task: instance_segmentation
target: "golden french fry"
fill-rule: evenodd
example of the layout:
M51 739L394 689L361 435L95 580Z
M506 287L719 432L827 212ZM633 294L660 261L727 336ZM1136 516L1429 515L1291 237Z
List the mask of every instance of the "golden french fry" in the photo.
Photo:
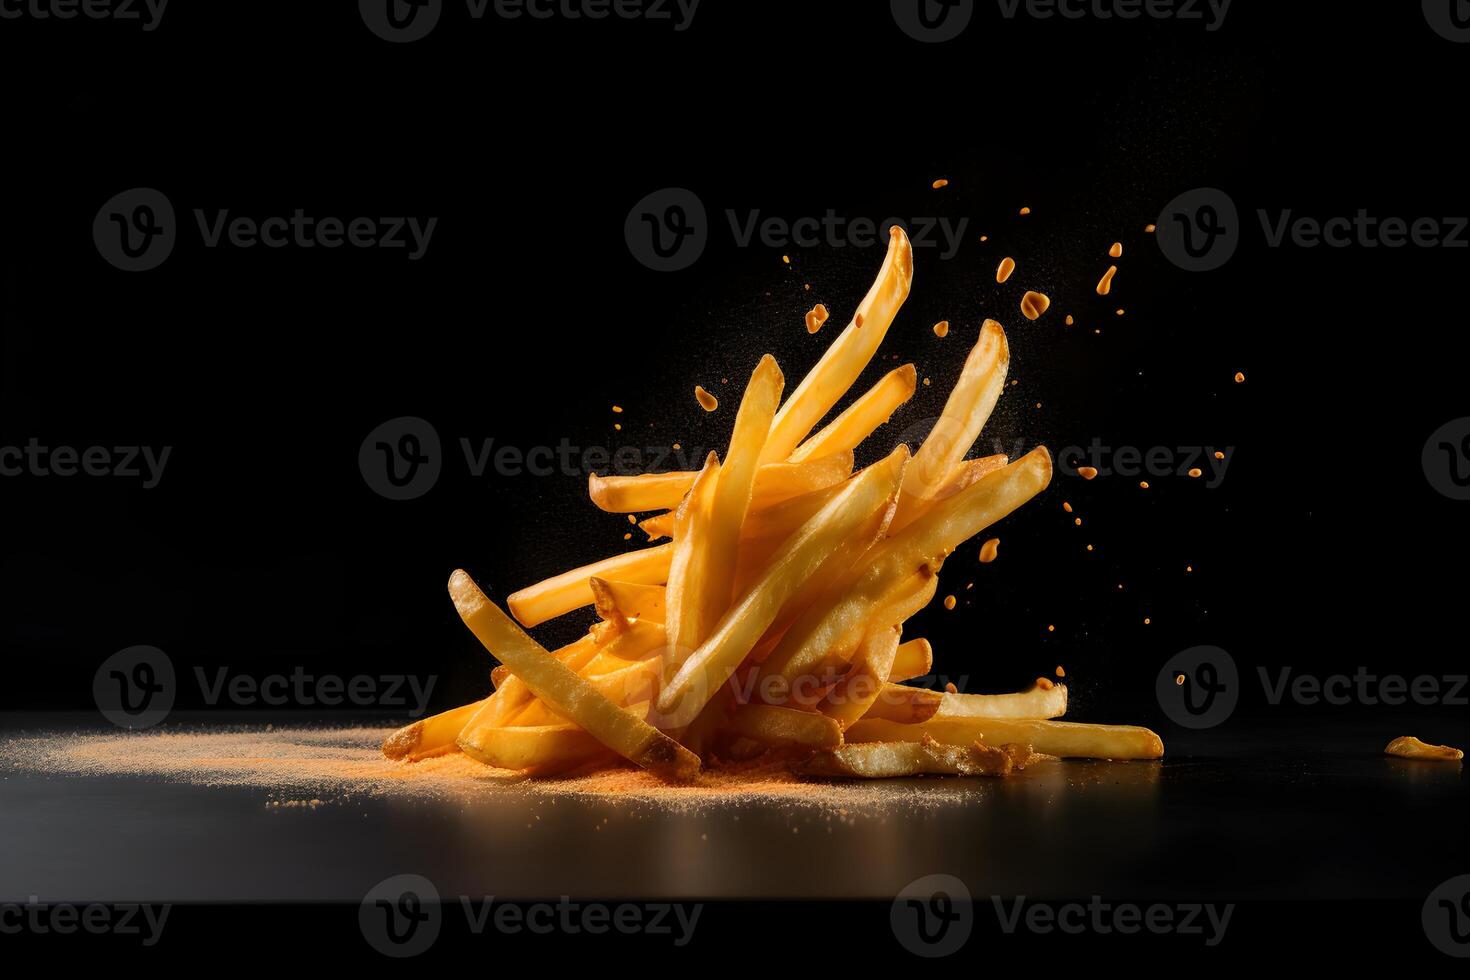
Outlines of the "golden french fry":
M937 713L944 695L936 691L893 683L889 683L883 688L878 697L861 718L868 719L878 718L904 724L916 724L927 721Z
M851 323L833 342L820 360L791 394L777 415L763 454L763 463L787 460L820 419L825 416L855 382L874 355L903 303L908 297L913 275L913 258L911 245L904 231L895 225L891 230L888 251L877 278L858 308Z
M588 581L596 599L596 605L600 616L606 609L609 615L615 615L627 620L661 624L665 623L665 587L661 586L600 579L594 577Z
M1063 716L1067 710L1068 692L1065 684L1053 684L1049 687L1033 686L1019 693L996 695L984 695L945 693L934 717L941 719L958 718L1049 719Z
M972 718L934 718L921 724L906 725L880 719L863 719L849 728L846 734L848 742L918 741L927 735L944 744L964 745L983 740L988 744L1023 743L1032 745L1037 752L1060 757L1130 760L1159 759L1163 754L1163 744L1158 735L1145 728L1024 719Z
M874 513L892 501L909 455L906 447L900 446L883 462L864 471L784 544L762 576L723 618L712 636L690 656L660 695L658 709L679 727L693 720L752 650L792 597Z
M665 657L666 670L670 675L687 654L699 645L701 627L699 595L704 574L702 545L711 517L713 501L721 466L715 453L711 452L702 471L677 511L674 550L665 594L667 641Z
M903 498L932 499L974 444L1003 391L1009 362L1008 344L1003 328L995 320L986 320L941 416L915 455L914 465L904 479ZM911 505L900 500L900 514Z
M932 498L910 497L909 506L896 515L889 533L894 535L925 514L937 502L951 497L972 485L988 474L1004 468L1010 462L1004 453L960 462L954 467L949 476Z
M829 690L819 706L820 713L832 719L844 729L863 717L882 692L896 655L901 628L881 628L866 638L858 649L850 671Z
M790 457L790 461L798 462L838 452L853 450L877 429L886 423L897 409L911 398L916 388L917 373L913 364L907 364L890 372L823 429L803 442Z
M525 684L516 678L510 668L503 664L492 670L492 678L499 677L495 682L496 691L483 702L471 722L478 725L499 726L506 724L536 698ZM599 651L611 641L612 635L592 632L551 654L574 671L579 671L597 655Z
M530 628L578 608L593 604L595 597L588 582L592 577L651 585L662 585L667 581L674 545L668 544L622 554L563 573L512 594L507 601L510 611L523 626Z
M543 701L615 752L662 777L673 779L687 778L699 770L699 759L655 728L601 695L591 684L548 653L487 598L464 571L456 570L448 585L458 613L478 639Z
M601 743L575 724L563 723L511 727L471 726L459 737L459 748L471 757L487 765L505 769L518 770L567 765L589 761L608 751Z
M1387 755L1411 759L1431 761L1461 761L1465 754L1460 749L1445 745L1434 745L1428 744L1412 736L1404 736L1393 739L1384 750Z
M760 704L747 704L735 710L730 717L729 725L732 733L771 745L793 745L816 749L830 749L842 744L842 730L836 721L822 714L783 707Z
M647 536L649 542L655 541L673 536L676 517L676 512L668 511L648 518L639 522L638 526Z
M1004 469L987 475L965 490L932 506L920 519L875 547L856 569L823 600L806 610L785 634L763 666L765 675L780 675L789 684L804 674L814 673L829 657L846 657L868 629L899 622L903 619L874 621L874 614L894 605L915 583L932 597L939 565L959 544L1004 517L1041 491L1051 480L1051 460L1045 448L1038 448Z
M391 760L406 760L412 762L456 751L456 740L460 732L485 703L485 699L416 721L397 730L385 739L382 746L382 755Z
M755 368L738 409L729 450L711 494L708 511L695 518L694 534L699 540L692 562L692 587L676 592L671 575L668 599L671 658L668 665L671 672L710 635L732 602L740 532L750 506L761 454L783 391L784 379L774 358L766 354ZM684 542L679 539L684 530L676 525L676 555Z
M614 513L633 513L647 511L676 509L693 485L698 471L676 471L667 473L627 476L589 477L589 496L600 509ZM792 497L841 482L851 474L854 454L849 450L795 463L782 460L763 462L758 470L751 505L752 509L768 507Z
M927 639L919 638L902 643L898 647L888 680L895 683L925 676L931 672L933 660L933 647Z
M965 745L943 745L930 738L916 741L849 743L828 752L815 754L798 770L805 775L827 777L866 778L890 778L934 774L974 776L1003 776L1038 759L1027 745L1010 745L994 748L981 743Z

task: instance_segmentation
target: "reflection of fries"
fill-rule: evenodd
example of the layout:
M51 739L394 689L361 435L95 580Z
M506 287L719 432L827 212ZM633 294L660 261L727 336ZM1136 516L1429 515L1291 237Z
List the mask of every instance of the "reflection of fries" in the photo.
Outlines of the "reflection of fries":
M661 544L594 562L515 592L506 600L510 612L526 629L589 605L597 617L580 639L550 654L484 596L463 571L451 577L450 594L465 624L501 663L491 672L495 691L482 700L415 723L388 737L384 753L410 762L459 748L482 763L538 775L629 760L671 780L688 778L705 759L745 760L770 751L789 753L807 774L861 778L928 774L1003 775L1039 757L1032 754L1157 759L1163 746L1145 729L1055 723L1068 707L1065 686L1044 684L1010 695L962 695L900 684L931 674L934 651L922 638L900 643L904 622L935 599L941 566L958 546L1036 496L1052 479L1052 457L1040 447L1011 463L1004 455L966 459L1004 388L1010 350L1001 325L987 321L936 426L912 458L906 445L854 474L855 450L915 394L916 372L911 364L891 371L817 432L812 433L867 368L909 292L913 271L909 239L895 227L880 273L850 323L783 402L784 378L773 357L761 358L744 389L725 454L709 453L699 471L589 478L588 492L597 508L618 513L657 511L639 525Z

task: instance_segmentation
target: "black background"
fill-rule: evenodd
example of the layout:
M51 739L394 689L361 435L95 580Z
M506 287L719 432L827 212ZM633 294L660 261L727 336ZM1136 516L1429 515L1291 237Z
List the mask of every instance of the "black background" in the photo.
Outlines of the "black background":
M497 444L724 448L739 385L763 351L777 354L793 387L847 319L881 261L881 248L737 248L724 214L968 217L964 245L951 261L919 249L914 290L882 349L933 379L874 441L867 458L939 409L984 316L1008 327L1015 378L981 445L1232 446L1230 471L1217 490L1189 478L1080 480L1067 476L999 528L1001 560L982 568L972 541L945 566L941 591L960 594L961 608L920 613L906 633L934 640L939 672L973 690L1007 690L1065 663L1079 718L1166 725L1152 683L1166 657L1201 642L1223 645L1245 669L1462 673L1464 509L1427 485L1419 454L1430 431L1463 413L1465 249L1268 249L1254 212L1418 218L1466 213L1458 99L1470 53L1428 30L1418 4L1235 3L1219 32L1191 22L1004 21L985 3L961 40L922 46L896 29L886 4L704 1L689 31L646 22L472 21L453 3L427 40L391 46L366 31L354 4L186 4L176 0L155 32L111 21L0 21L7 98L0 445L171 445L170 465L156 490L118 479L4 478L0 600L5 709L89 709L95 667L122 646L155 644L181 669L438 677L433 708L481 696L489 663L447 603L443 585L453 567L467 567L495 598L565 568L632 547L626 522L587 503L583 476L470 476L458 440L494 438ZM300 209L317 216L413 215L440 219L425 259L372 250L204 249L192 209L265 217ZM1176 194L1201 185L1227 189L1246 221L1244 245L1224 270L1191 275L1169 264L1143 229ZM660 275L637 264L623 242L623 218L642 195L668 185L694 189L712 214L711 246L692 270ZM137 185L162 189L181 216L180 245L157 271L123 274L98 257L90 223L108 197ZM359 444L377 424L406 414L430 420L445 444L445 473L427 496L393 503L371 492L356 465ZM1113 240L1126 245L1114 297L1092 294ZM1025 288L1048 292L1053 311L1031 324L1016 309ZM1249 683L1244 708L1315 716L1345 709L1268 705ZM801 316L815 299L832 308L835 322L811 338ZM537 631L549 643L566 641L586 623L581 613ZM1463 721L1463 708L1428 710L1422 735ZM695 383L725 399L711 416L693 402ZM1021 271L997 287L993 267L1009 253ZM874 361L859 387L900 362ZM204 706L185 683L180 707Z

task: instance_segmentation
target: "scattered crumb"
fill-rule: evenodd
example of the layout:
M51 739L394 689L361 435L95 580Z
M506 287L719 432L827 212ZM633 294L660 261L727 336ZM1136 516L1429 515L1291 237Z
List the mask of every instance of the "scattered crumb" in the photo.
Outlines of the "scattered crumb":
M718 407L718 399L707 391L701 386L696 386L695 391L695 397L703 409L708 412L714 412Z
M1006 282L1015 271L1016 264L1013 258L1007 256L1002 259L998 266L996 274L996 282L1002 284Z
M933 181L932 185L932 189L938 190L948 186L949 182L947 179L940 178Z
M943 601L944 608L947 610L953 610L956 606L957 600L955 595L951 594L952 595L947 595Z
M987 564L993 562L997 557L1000 538L991 538L983 543L980 552L979 559L981 563Z
M1109 251L1109 256L1113 258L1118 258L1122 256L1123 252L1123 247L1121 242L1114 242Z
M949 331L950 327L949 321L943 320L935 324L933 328L933 332L937 337L942 338L946 337Z

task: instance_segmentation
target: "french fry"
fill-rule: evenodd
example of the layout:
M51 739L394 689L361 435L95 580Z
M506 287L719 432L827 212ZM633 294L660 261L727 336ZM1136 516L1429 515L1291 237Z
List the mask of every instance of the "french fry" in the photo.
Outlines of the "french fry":
M535 694L503 664L492 670L492 679L499 675L494 693L482 702L480 709L472 718L470 724L496 726L506 724L535 699ZM590 633L554 652L553 656L574 671L579 671L597 655L599 651L611 641L611 636Z
M929 720L937 713L944 696L942 692L899 684L889 683L883 688L878 697L868 708L862 719L878 718L904 724L918 724Z
M382 753L387 759L412 762L456 751L456 740L460 732L485 703L485 699L416 721L395 731L383 742Z
M821 714L784 707L759 704L747 704L734 711L730 719L730 730L733 734L756 740L769 745L799 746L816 749L830 749L842 744L841 726L833 719Z
M600 615L606 610L609 615L618 616L622 619L661 624L665 622L665 586L606 580L593 577L588 581L596 599L595 605Z
M721 468L717 455L711 452L702 471L677 511L674 550L665 594L667 641L665 668L669 675L699 643L701 629L699 592L703 584L703 542L711 517L714 496Z
M666 641L664 628L658 624L643 622L632 622L619 632L607 634L608 640L592 635L551 654L575 673L582 674L603 665L604 670L613 670L641 660L662 649ZM504 702L499 711L493 712L486 711L484 718L476 717L475 723L491 726L548 724L567 720L547 711L528 686L512 673L493 697Z
M565 572L512 594L507 601L510 611L523 626L530 628L578 608L593 604L595 597L587 580L593 577L659 586L666 583L673 554L672 543L622 554Z
M647 541L652 542L673 536L676 517L676 512L668 511L645 519L639 522L638 526L647 536Z
M908 472L900 499L898 521L905 525L907 511L935 498L956 467L968 454L1004 389L1009 362L1009 348L1003 328L995 320L985 320L978 341L968 357L960 378L949 396L943 413L915 456L913 468Z
M486 597L464 571L458 569L450 579L449 592L462 619L484 646L510 668L542 700L612 750L661 777L675 780L688 778L700 769L698 758L651 725L605 698L586 680L550 655Z
M868 468L790 538L776 555L763 575L723 618L712 636L686 661L658 698L658 710L680 727L693 720L752 650L791 599L872 514L892 501L908 458L908 448L900 446L884 462Z
M790 462L798 462L838 452L853 450L875 431L889 420L895 411L912 397L916 388L917 373L913 364L907 364L890 372L823 429L803 442L790 457Z
M821 713L836 722L843 730L863 717L882 692L893 663L899 643L901 629L897 627L881 627L865 639L855 655L851 670L830 689L819 706Z
M934 717L941 719L962 718L1049 719L1063 716L1067 710L1068 692L1065 684L1052 684L1049 689L1041 686L1033 686L1019 693L992 695L944 693Z
M763 667L764 674L782 676L788 685L804 674L812 673L831 656L846 657L867 630L890 621L871 622L874 614L898 602L914 581L932 597L938 565L956 546L1015 510L1050 483L1051 459L1045 448L1039 448L999 471L989 474L965 490L938 503L910 526L873 549L853 575L839 584L828 600L810 607L786 633Z
M895 683L925 676L931 673L933 660L933 647L927 639L919 638L899 644L888 680Z
M1146 728L1075 723L1043 720L984 718L935 718L922 724L906 725L879 719L863 719L849 728L846 734L847 742L921 741L926 735L944 744L964 746L983 739L987 744L1028 743L1038 752L1059 757L1129 760L1149 760L1163 757L1163 744L1158 735Z
M761 454L782 394L784 379L773 357L765 355L754 370L739 407L726 460L717 477L695 559L695 588L682 597L686 603L676 617L671 576L669 615L671 650L680 658L669 665L674 668L711 633L732 602L738 546L743 525L750 506Z
M468 729L459 738L459 748L481 763L503 769L518 770L558 767L589 761L608 751L601 743L575 724L563 723L508 727L479 726Z
M872 358L909 293L913 276L913 258L911 245L904 231L896 225L891 229L888 250L876 280L859 306L852 321L830 346L823 356L786 400L776 417L762 457L764 462L787 460L820 419L825 416L855 382Z
M675 471L667 473L627 476L589 477L589 496L600 509L614 514L676 509L698 476L698 471ZM763 462L758 471L752 499L752 510L767 507L794 496L841 482L851 474L853 456L850 450L795 463L786 461Z
M1461 761L1464 757L1464 752L1460 749L1445 745L1428 744L1413 736L1402 736L1392 740L1385 748L1385 754L1403 758L1430 761Z
M890 530L890 535L897 534L928 511L936 503L962 492L988 474L1004 468L1010 462L1004 453L960 462L953 469L950 475L933 497L928 499L911 497L909 506L896 516Z
M914 741L850 743L830 751L813 755L799 770L802 774L824 777L867 778L894 778L929 774L975 776L1006 776L1015 768L1023 768L1037 758L1027 745L1010 745L994 748L978 742L968 745L943 745L930 738Z

